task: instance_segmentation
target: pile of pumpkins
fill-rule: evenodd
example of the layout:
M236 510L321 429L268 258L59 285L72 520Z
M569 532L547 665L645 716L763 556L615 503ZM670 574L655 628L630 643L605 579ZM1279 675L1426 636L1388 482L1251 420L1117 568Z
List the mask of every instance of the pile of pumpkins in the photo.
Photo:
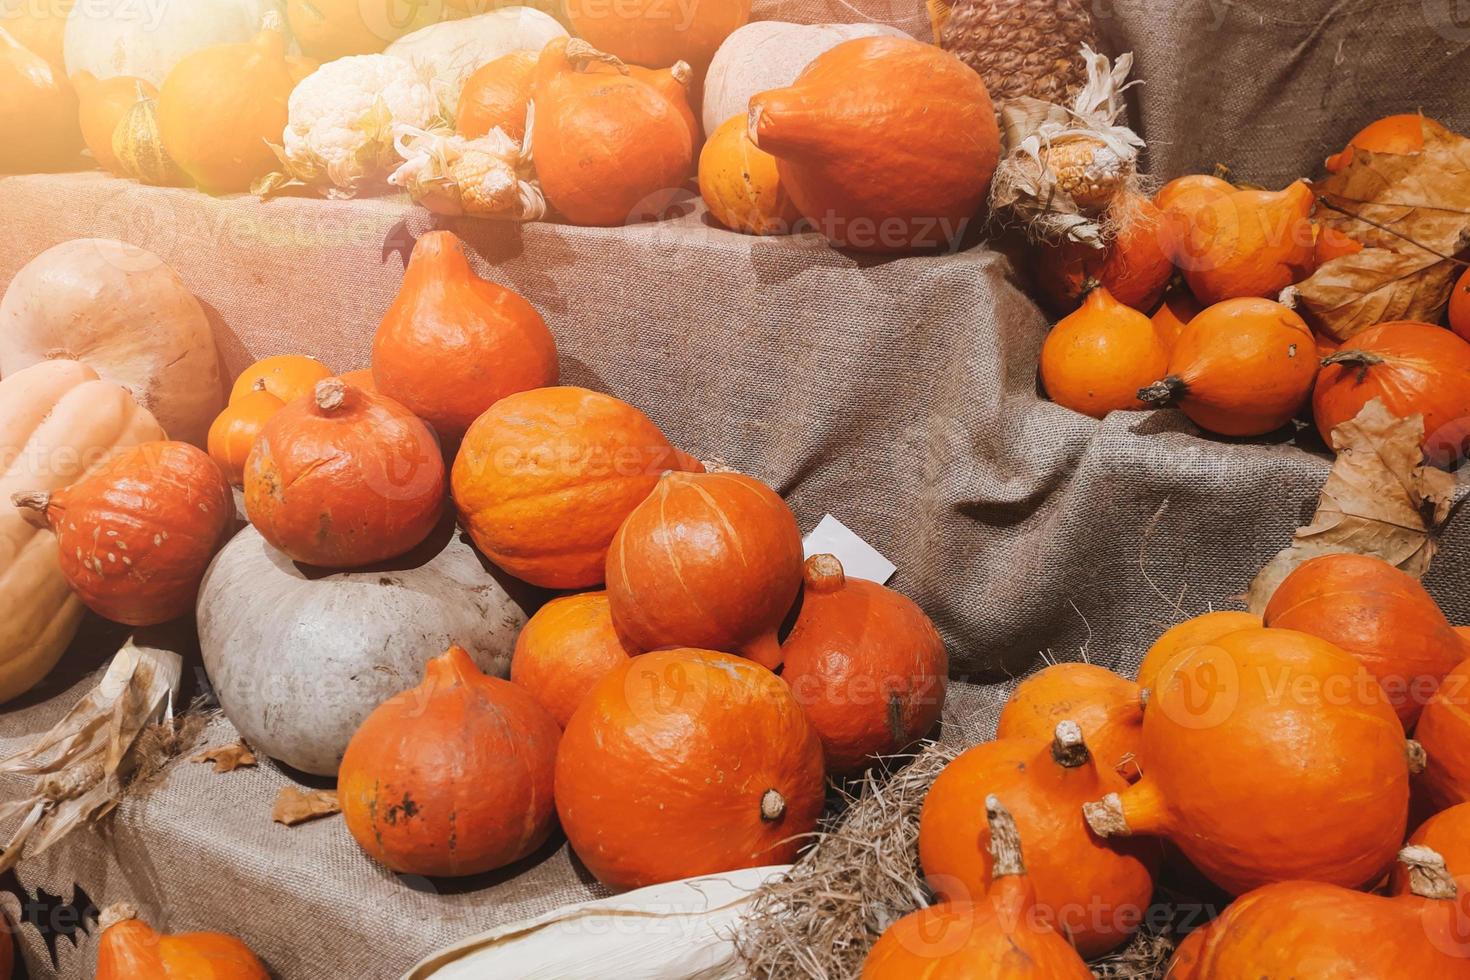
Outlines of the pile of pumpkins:
M1470 449L1470 273L1461 278L1447 310L1448 326L1410 321L1380 322L1342 342L1314 332L1298 312L1279 301L1282 293L1332 260L1361 252L1365 244L1313 219L1317 195L1306 180L1276 192L1235 187L1219 176L1195 174L1167 182L1152 200L1127 194L1112 203L1118 233L1104 249L1077 244L1041 246L1035 252L1036 285L1051 308L1065 314L1046 337L1040 355L1041 383L1053 402L1099 419L1110 413L1175 405L1206 432L1233 437L1263 436L1285 426L1309 408L1323 441L1332 446L1332 431L1376 398L1396 417L1423 416L1425 457L1435 465L1450 466ZM1404 155L1424 150L1424 129L1439 124L1415 115L1387 117L1367 127L1326 164L1337 173L1352 163L1354 149Z
M272 189L292 180L338 196L395 182L436 211L523 220L539 218L546 203L567 222L612 226L661 216L695 182L716 221L754 235L816 229L840 247L891 252L958 245L985 198L1000 152L995 110L981 76L950 52L879 25L749 24L749 0L707 0L692 7L689 25L658 4L567 4L561 21L533 7L504 7L480 13L473 3L412 4L402 18L346 0L164 0L153 24L139 17L131 0L58 1L0 22L0 75L25 93L3 110L12 130L25 136L0 149L0 173L75 167L84 144L101 168L151 184L198 187L213 194Z
M995 740L969 748L940 773L922 804L917 855L938 903L897 921L871 950L863 975L868 980L926 975L1087 978L1084 960L1116 950L1144 923L1161 873L1183 894L1223 894L1224 913L1187 936L1166 973L1177 980L1238 980L1242 977L1470 977L1470 933L1464 913L1470 900L1470 634L1453 628L1417 580L1379 558L1346 553L1317 557L1298 566L1278 587L1261 616L1233 611L1210 612L1167 629L1147 651L1133 681L1090 663L1056 663L1023 680L1001 712Z

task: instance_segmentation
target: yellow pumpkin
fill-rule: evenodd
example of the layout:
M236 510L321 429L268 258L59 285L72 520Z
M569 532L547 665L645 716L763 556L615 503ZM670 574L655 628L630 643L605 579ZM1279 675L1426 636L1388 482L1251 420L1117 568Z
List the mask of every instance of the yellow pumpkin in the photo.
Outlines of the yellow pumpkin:
M113 137L121 121L141 98L157 98L157 88L145 80L131 76L121 75L99 80L89 72L82 71L73 76L71 80L79 100L79 119L84 142L101 168L117 174L127 175L113 150Z
M729 229L757 235L788 234L801 218L780 180L775 157L757 148L749 139L745 116L739 115L726 120L710 135L699 156L698 181L701 194L713 217Z
M161 186L184 186L191 182L188 177L166 151L160 134L157 99L144 93L140 87L135 101L114 128L111 149L120 174L150 185Z

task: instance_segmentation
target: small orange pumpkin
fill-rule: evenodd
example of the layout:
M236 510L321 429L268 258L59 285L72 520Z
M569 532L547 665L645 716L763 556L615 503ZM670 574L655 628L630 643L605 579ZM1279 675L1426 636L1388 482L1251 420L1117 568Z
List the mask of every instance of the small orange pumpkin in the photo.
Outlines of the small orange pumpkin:
M1314 269L1316 233L1310 217L1316 198L1308 183L1299 181L1280 192L1240 190L1204 202L1189 217L1187 235L1166 235L1166 241L1174 250L1170 257L1183 273L1194 295L1207 305L1242 297L1276 298L1284 288L1306 278Z
M520 49L487 62L469 76L460 95L455 122L455 132L467 138L478 138L497 128L518 143L524 138L533 80L539 52Z
M1139 389L1161 375L1169 364L1169 350L1150 318L1115 299L1106 287L1100 286L1091 291L1081 307L1058 322L1045 338L1040 355L1040 378L1048 396L1057 404L1100 420L1113 411L1141 410L1149 407L1140 400Z
M79 100L79 120L84 141L100 167L115 174L129 176L113 151L113 136L123 118L141 98L157 99L157 88L144 79L122 75L100 80L96 79L90 72L82 71L71 77Z
M1214 202L1235 192L1237 188L1218 176L1195 174L1179 177L1165 184L1155 195L1154 202L1162 213L1160 244L1165 254L1171 258L1186 253L1191 229L1197 219L1199 212Z
M263 964L242 941L232 936L215 932L195 932L173 935L161 934L137 917L137 909L126 903L119 903L104 910L100 919L95 980L221 980L269 980L270 975Z
M1162 245L1164 215L1155 204L1142 196L1130 195L1120 199L1111 209L1119 229L1103 249L1072 241L1042 246L1039 250L1036 272L1039 287L1051 306L1059 312L1073 311L1096 284L1106 287L1119 303L1147 312L1157 305L1175 270Z
M386 701L371 713L350 740L338 771L339 797L347 828L370 857L396 872L429 876L463 876L494 870L532 854L549 836L554 826L553 777L560 730L554 719L528 692L508 681L483 674L464 649L455 646L427 663L423 683Z
M824 809L825 784L821 740L784 683L766 668L740 658L705 650L673 649L636 656L602 678L575 712L564 731L556 762L555 799L562 826L577 855L599 881L616 888L638 887L694 876L792 861Z
M727 228L748 234L761 235L787 234L793 231L801 217L780 180L776 159L750 142L744 116L734 116L724 122L710 136L700 153L698 165L698 178L701 195L714 218Z
M231 400L209 427L206 444L208 453L218 465L230 483L237 486L243 484L245 463L256 439L265 425L286 403L266 389L264 381L257 380L255 390Z
M369 393L378 393L373 373L371 367L345 372L338 376L344 383Z
M610 671L638 653L618 632L612 621L606 593L600 591L561 597L551 600L533 615L517 638L511 665L510 680L525 688L564 728L576 709L599 680Z
M1162 302L1152 315L1151 320L1166 348L1171 352L1184 328L1203 308L1186 287L1180 286L1166 291Z
M1425 144L1423 128L1426 122L1439 126L1418 113L1393 115L1374 121L1353 136L1344 150L1327 158L1325 162L1326 169L1332 173L1338 173L1346 169L1353 161L1356 149L1374 153L1388 153L1400 155L1414 155L1422 152Z
M1262 627L1263 623L1260 616L1248 612L1223 610L1206 613L1181 622L1169 628L1147 650L1137 673L1137 682L1141 690L1153 690L1162 678L1173 671L1178 665L1182 656L1193 647L1207 645L1230 633Z
M318 382L332 376L331 370L314 358L305 355L285 354L267 357L251 365L236 378L230 392L229 401L232 405L238 400L249 396L262 388L282 402L287 403L310 394Z
M1132 782L1142 773L1139 761L1143 707L1140 686L1102 667L1084 661L1051 664L1022 681L1001 710L995 738L1041 740L1051 738L1058 723L1070 719L1077 723L1099 764L1111 768Z
M1436 813L1421 824L1407 840L1407 845L1427 847L1441 856L1450 875L1461 881L1470 880L1470 803L1462 803ZM1396 864L1390 879L1389 893L1398 896L1411 893L1412 884L1410 870L1400 862Z
M1470 801L1470 659L1462 661L1444 677L1439 688L1423 708L1414 732L1415 740L1423 747L1427 760L1426 767L1414 782L1417 811L1430 814Z

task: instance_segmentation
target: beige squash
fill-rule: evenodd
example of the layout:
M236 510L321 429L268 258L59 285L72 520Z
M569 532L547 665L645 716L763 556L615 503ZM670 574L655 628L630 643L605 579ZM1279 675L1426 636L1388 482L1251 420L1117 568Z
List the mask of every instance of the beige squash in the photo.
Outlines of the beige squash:
M33 526L9 501L14 492L34 490L52 491L75 482L120 449L164 437L160 425L121 386L100 379L89 366L70 360L49 360L8 376L0 384L0 507L0 704L31 689L53 667L75 633L85 608L69 589L58 565L57 536Z

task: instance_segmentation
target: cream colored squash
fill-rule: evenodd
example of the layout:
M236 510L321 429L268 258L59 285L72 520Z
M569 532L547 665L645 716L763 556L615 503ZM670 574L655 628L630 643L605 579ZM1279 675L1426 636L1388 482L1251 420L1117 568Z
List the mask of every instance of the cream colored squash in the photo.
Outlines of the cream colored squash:
M67 76L86 70L100 80L120 75L139 76L159 86L173 66L185 55L210 45L247 42L259 32L266 11L273 10L284 16L283 0L84 0L74 6L68 18L63 39Z
M108 239L78 239L58 244L32 260L16 274L0 302L0 378L47 359L74 359L89 364L102 378L125 386L142 406L148 408L172 438L203 446L210 423L225 403L218 359L208 318L197 300L172 268L152 252Z
M567 35L566 29L550 15L530 7L508 6L459 20L447 21L423 28L389 44L384 53L405 59L430 76L446 118L454 120L461 91L470 75L484 64L517 50L541 50L551 39Z
M0 704L27 692L49 672L74 636L85 609L64 580L57 560L57 535L39 530L8 503L13 492L29 490L56 490L75 482L119 449L164 437L157 421L120 386L101 380L92 369L76 361L54 360L36 365L0 380L0 503L0 615Z
M839 24L809 25L772 21L758 21L739 28L725 40L715 54L705 79L702 116L705 133L711 133L732 115L746 116L749 98L759 92L789 86L814 58L840 43L859 37L876 36L909 37L905 32L889 26L876 24Z

